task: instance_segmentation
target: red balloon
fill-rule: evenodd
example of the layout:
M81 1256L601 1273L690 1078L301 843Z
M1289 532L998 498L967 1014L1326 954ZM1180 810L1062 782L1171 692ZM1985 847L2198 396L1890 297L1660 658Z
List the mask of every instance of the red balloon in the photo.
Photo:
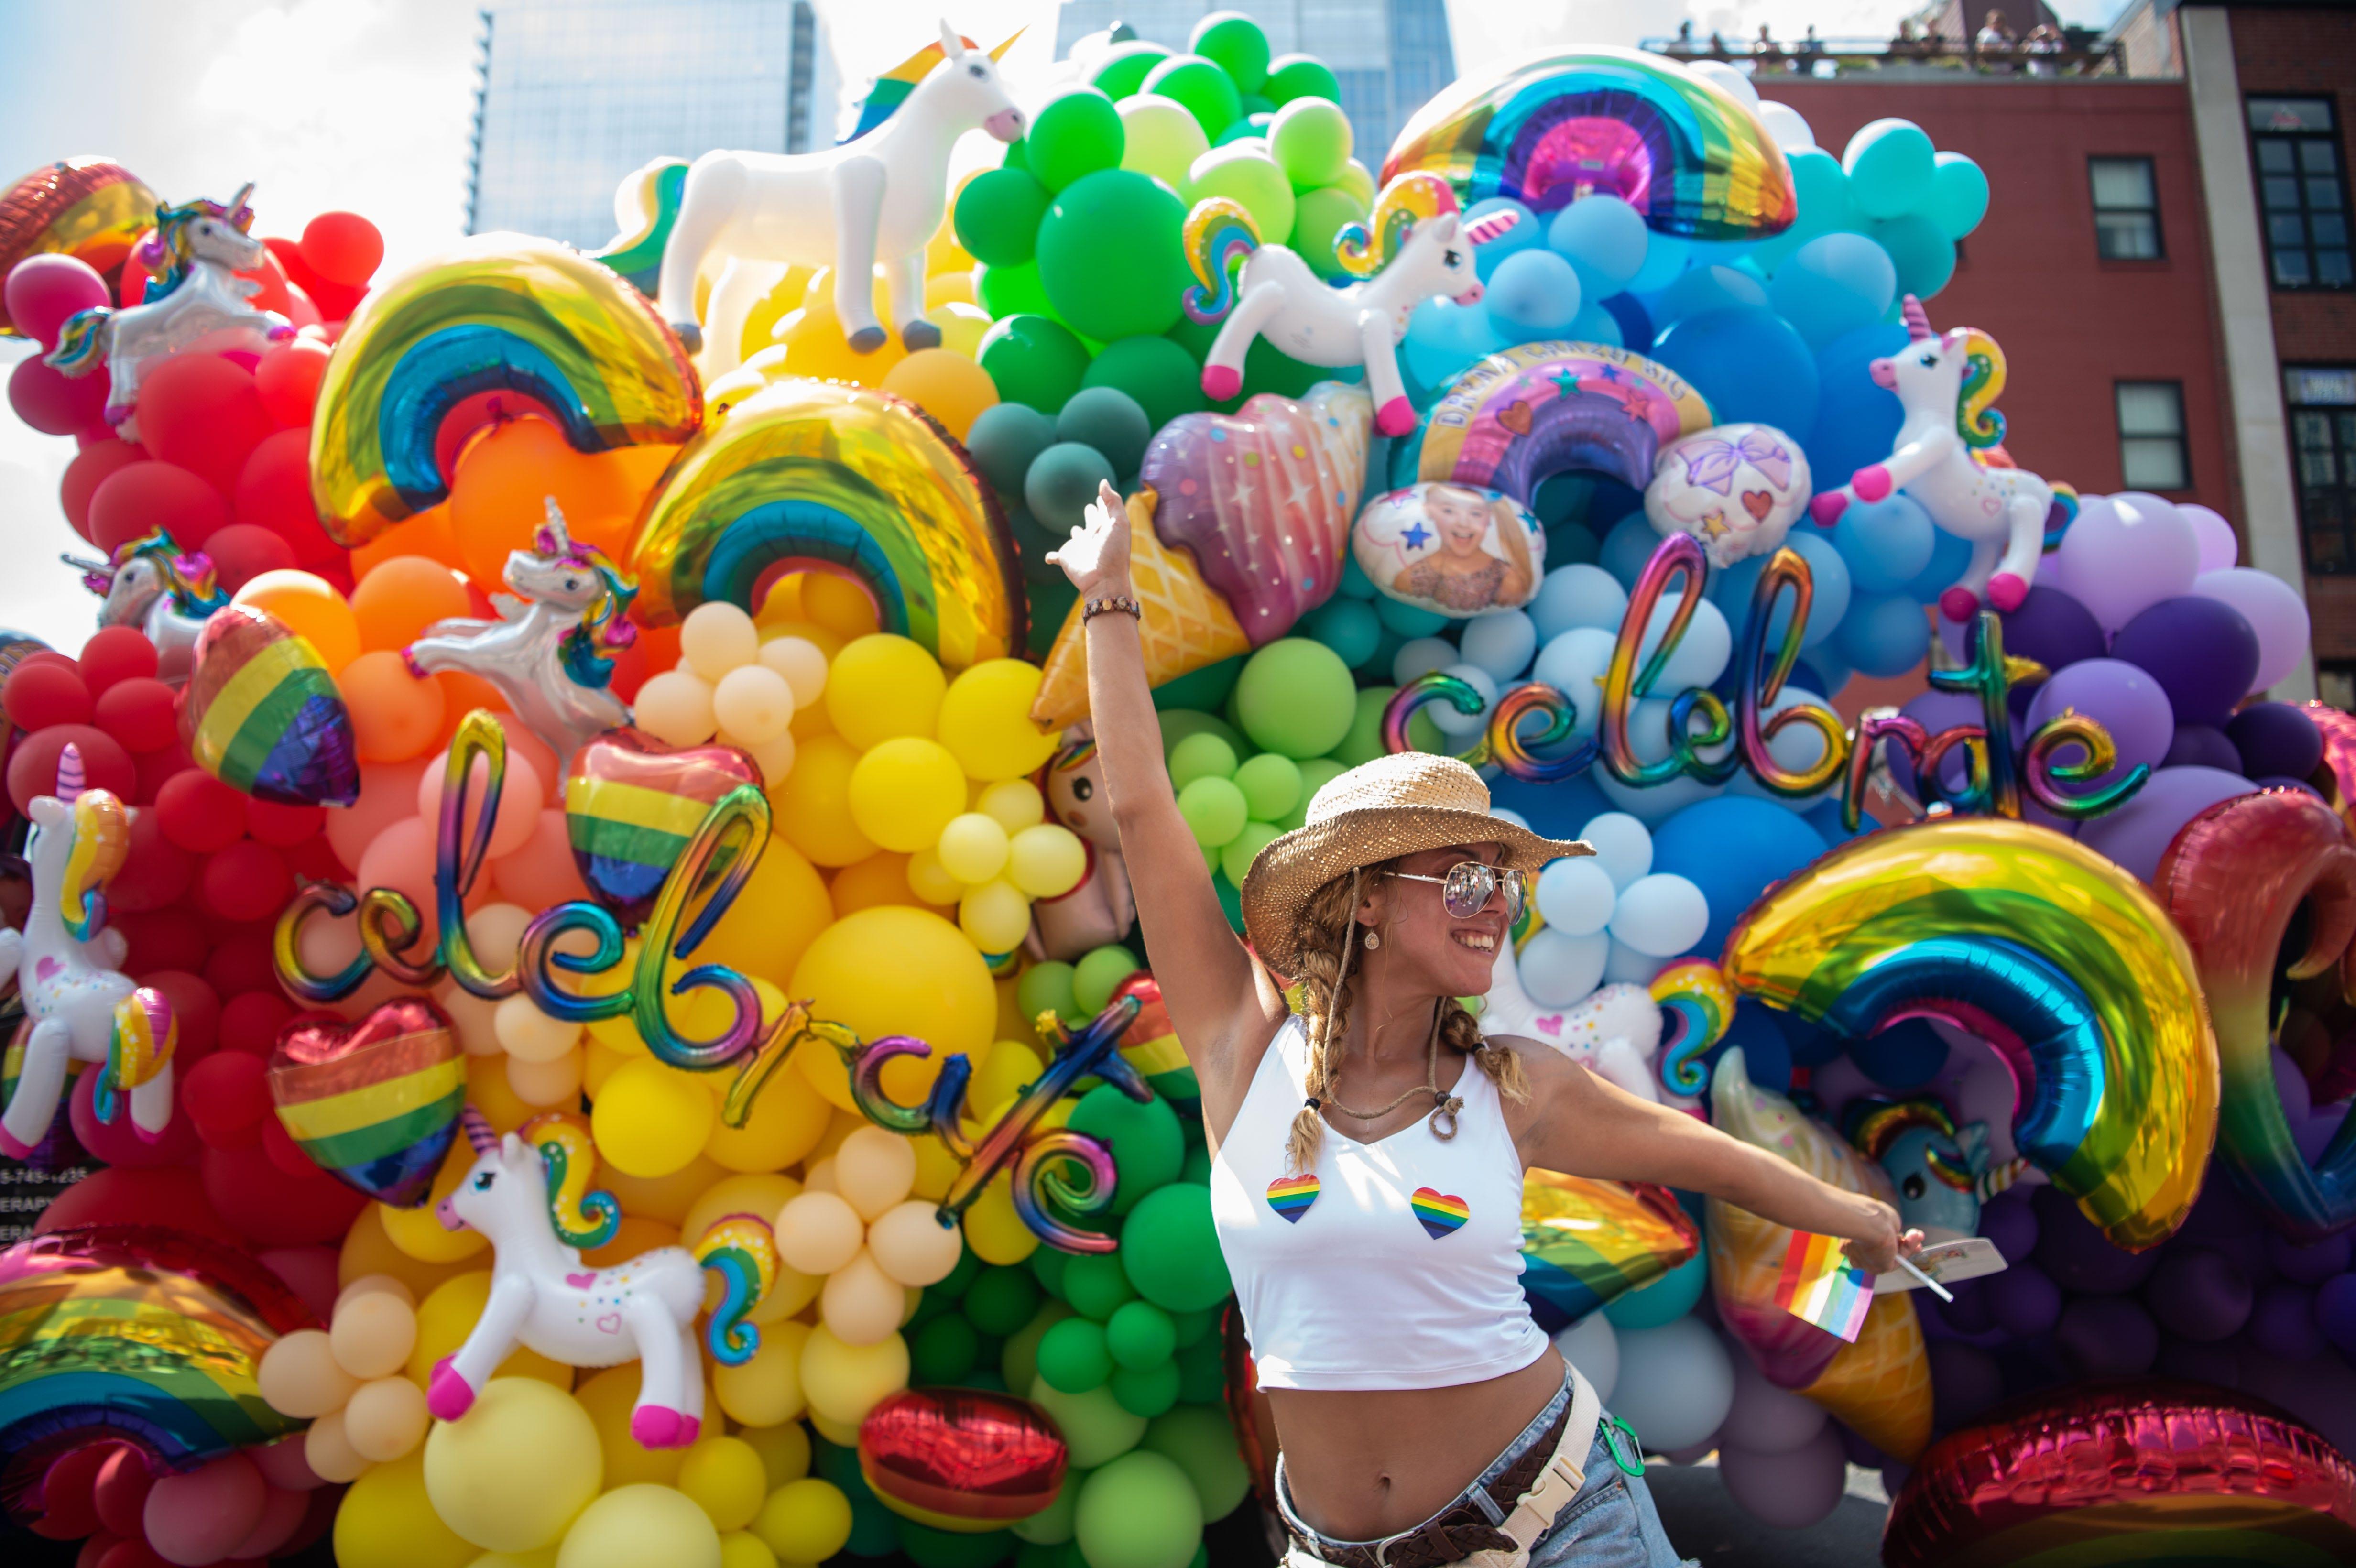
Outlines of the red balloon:
M187 354L167 358L146 374L140 389L137 416L142 441L158 459L179 464L204 478L225 498L233 493L241 469L256 445L278 428L264 409L251 371L217 354Z
M118 1445L114 1453L102 1462L93 1485L93 1504L102 1525L112 1534L137 1539L143 1528L145 1498L154 1480L144 1454L129 1445Z
M203 1190L216 1210L254 1243L263 1245L290 1245L336 1243L369 1200L306 1163L308 1175L297 1176L280 1167L264 1147L235 1150L208 1149L199 1157ZM274 1118L264 1126L264 1146L275 1123Z
M102 694L94 706L93 721L133 752L152 752L170 748L178 739L178 727L176 694L171 688L154 678L135 678L115 682Z
M138 983L162 993L173 1006L179 1039L175 1061L186 1066L213 1054L218 1043L221 1003L218 994L199 975L189 970L158 967L133 971Z
M248 797L244 801L247 832L261 843L281 848L301 844L320 833L326 825L326 808L308 805L287 805Z
M86 536L107 554L158 528L166 528L183 549L199 549L215 530L230 520L230 507L222 493L198 474L171 462L151 460L123 464L98 483L90 498Z
M352 869L341 862L331 841L323 834L282 850L289 869L298 877L349 882L352 879Z
M89 786L108 790L125 801L132 799L137 778L128 752L107 733L84 723L55 723L20 738L10 747L6 773L7 792L21 815L35 796L54 793L59 759L66 744L72 743L80 750Z
M88 517L92 494L102 482L119 468L149 458L145 447L111 437L87 443L70 463L60 481L60 505L70 525L86 539L90 538Z
M371 221L354 212L336 210L319 213L306 225L300 244L302 258L320 278L349 287L365 287L382 259L384 248L381 234Z
M229 997L222 1006L216 1058L234 1052L265 1060L271 1055L280 1030L295 1016L295 1008L275 991L256 989Z
M8 269L0 293L7 319L18 333L39 343L46 351L55 349L60 327L70 315L109 304L104 278L80 258L55 251L28 257Z
M330 355L327 346L311 338L297 337L273 346L261 356L254 371L256 387L265 411L283 427L305 427L309 423Z
M299 287L313 300L325 321L337 324L345 320L365 293L365 288L336 283L319 274L305 258L299 240L273 237L263 240L294 286Z
M317 1168L282 1122L274 1119L262 1125L260 1137L261 1147L273 1162L291 1176L300 1177L316 1172Z
M196 912L181 905L165 909L136 912L110 910L109 923L123 933L129 945L124 968L134 976L172 969L192 973L200 968L210 944L204 924Z
M262 1122L273 1115L273 1104L267 1083L267 1063L259 1056L236 1050L223 1050L195 1064L183 1081L180 1092L181 1108L207 1146L224 1148L249 1147L260 1141Z
M98 1473L117 1445L112 1444L88 1444L67 1452L50 1464L41 1477L38 1494L41 1517L30 1526L37 1533L54 1540L72 1540L90 1535L101 1528L92 1495Z
M280 857L270 847L242 837L208 859L199 876L200 891L207 905L225 918L236 922L261 921L273 916L293 893L293 880Z
M35 356L20 360L8 377L8 399L11 408L27 425L43 433L60 436L72 435L93 427L103 430L107 400L111 394L111 379L103 367L80 377L70 377Z
M272 925L265 922L257 925L234 928L220 936L205 965L204 977L219 996L230 998L250 992L275 990L276 977L272 955Z
M152 1141L136 1127L120 1099L114 1121L102 1124L96 1115L94 1097L99 1074L92 1070L77 1074L69 1094L70 1118L76 1140L94 1158L116 1168L185 1168L198 1153L201 1144L189 1119L177 1109L160 1136Z
M155 808L165 836L175 845L194 854L210 854L225 848L244 835L246 797L242 794L202 771L192 768L173 775L158 792Z
M290 311L289 281L276 260L265 248L262 259L255 267L237 271L233 275L259 284L257 292L248 297L249 303L257 309L287 316Z
M338 1278L339 1249L322 1245L268 1249L256 1258L302 1299L322 1323L329 1321L340 1287ZM303 1456L302 1441L297 1437L247 1450L273 1487L294 1491L307 1491L322 1483Z
M198 1182L191 1181L184 1168L107 1168L95 1171L55 1198L34 1223L37 1234L94 1225L160 1225L186 1231L232 1246L242 1246L243 1240L213 1208Z
M144 912L163 909L177 902L187 892L197 871L197 861L164 837L154 812L142 810L131 814L126 860L105 889L110 907L127 912Z
M189 770L195 765L187 754L185 744L177 741L166 749L134 755L134 760L137 779L134 804L145 805L152 804L164 784L179 772Z
M0 710L5 710L10 723L22 730L35 731L57 725L88 725L93 715L93 701L89 686L77 670L46 661L28 661L17 667L0 688Z
M213 562L220 590L232 594L255 577L271 571L296 569L301 563L292 545L279 534L258 525L238 521L219 529L208 539L205 549Z
M84 645L77 663L85 682L93 696L101 695L118 681L156 676L158 669L157 650L142 631L130 625L100 628Z
M239 475L234 493L238 520L267 528L287 541L304 570L318 571L324 566L343 561L346 552L322 530L311 496L307 428L276 431L255 446Z
M277 1552L300 1530L306 1519L310 1501L307 1491L286 1489L270 1486L257 1522L243 1539L230 1549L231 1554L223 1564L260 1563ZM333 1293L327 1297L332 1307Z
M144 1539L135 1537L118 1541L95 1563L94 1568L174 1568L171 1564L151 1548Z

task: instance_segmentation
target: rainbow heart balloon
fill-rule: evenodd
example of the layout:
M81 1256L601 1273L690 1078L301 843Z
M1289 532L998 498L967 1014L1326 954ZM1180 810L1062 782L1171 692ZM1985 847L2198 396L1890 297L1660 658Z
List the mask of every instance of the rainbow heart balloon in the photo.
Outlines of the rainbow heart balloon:
M747 753L730 746L711 744L673 751L634 729L605 731L576 752L565 785L565 810L569 837L577 867L597 901L627 927L637 927L650 912L669 872L714 805L735 787L765 784L759 766Z
M415 1208L424 1201L444 1156L455 1140L465 1099L465 1077L459 1045L447 1017L425 997L410 996L382 1004L353 1024L317 1022L291 1026L279 1036L267 1078L281 1123L307 1157L348 1186L393 1208Z
M349 716L333 679L312 645L269 614L252 607L233 603L213 613L198 639L181 720L183 734L198 766L243 794L279 804L351 806L359 797L358 763Z

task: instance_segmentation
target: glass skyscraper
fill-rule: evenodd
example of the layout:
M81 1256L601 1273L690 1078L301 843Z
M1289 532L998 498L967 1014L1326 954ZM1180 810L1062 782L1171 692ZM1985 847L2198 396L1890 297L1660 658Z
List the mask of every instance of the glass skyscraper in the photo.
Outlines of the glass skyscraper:
M834 142L839 80L824 28L809 0L488 0L481 12L477 97L469 188L469 232L518 229L594 250L616 234L614 191L625 175L660 155L691 158L722 148L801 153Z
M1057 21L1056 53L1060 59L1086 36L1124 23L1139 38L1183 48L1195 23L1214 10L1240 10L1262 25L1275 54L1307 53L1323 59L1336 73L1343 104L1353 123L1359 159L1377 174L1391 140L1408 117L1455 75L1444 0L1064 0Z

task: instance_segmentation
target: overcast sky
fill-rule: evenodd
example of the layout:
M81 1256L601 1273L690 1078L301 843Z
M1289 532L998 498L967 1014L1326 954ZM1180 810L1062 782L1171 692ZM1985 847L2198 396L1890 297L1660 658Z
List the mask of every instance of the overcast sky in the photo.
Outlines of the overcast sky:
M477 0L0 0L0 179L8 180L59 156L96 152L118 158L166 197L224 197L252 179L262 232L296 233L310 215L330 207L360 210L385 230L391 262L426 254L462 231ZM1456 61L1464 75L1572 40L1622 45L1672 33L1688 16L1701 31L1750 37L1763 20L1783 38L1814 24L1821 37L1886 37L1917 0L1449 0ZM77 544L55 506L56 476L73 454L71 442L34 433L0 409L0 547L11 567ZM819 0L850 95L933 33L939 0ZM91 602L63 567L0 573L0 624L75 647L91 628ZM956 0L948 14L964 34L991 42L1028 26L1007 66L1018 80L1044 74L1054 39L1055 0ZM2068 19L2100 24L2119 0L2059 0ZM0 347L0 374L23 352L13 341Z

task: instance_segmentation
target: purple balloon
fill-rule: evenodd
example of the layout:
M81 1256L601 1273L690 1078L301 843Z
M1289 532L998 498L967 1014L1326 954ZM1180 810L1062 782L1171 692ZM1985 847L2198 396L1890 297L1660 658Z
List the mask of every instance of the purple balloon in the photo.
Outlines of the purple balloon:
M2078 1376L2087 1378L2137 1376L2150 1371L2159 1348L2159 1330L2151 1315L2135 1300L2121 1296L2089 1296L2074 1299L2063 1309L2054 1332L2055 1346Z
M2257 786L2241 775L2208 767L2161 767L2124 805L2083 824L2079 840L2123 867L2142 880L2150 882L2168 847L2185 824L2211 805L2254 792Z
M2051 1331L2062 1309L2061 1287L2034 1264L2018 1264L1987 1279L1995 1321L2014 1339L2033 1339Z
M2239 752L2222 730L2209 725L2179 723L2169 751L2159 765L2166 768L2201 767L2230 773L2240 773L2242 767Z
M2345 1125L2351 1110L2348 1104L2339 1104L2312 1113L2303 1124L2293 1123L2294 1143L2310 1167L2319 1165L2330 1145Z
M1719 1447L1719 1477L1732 1500L1762 1522L1783 1529L1802 1529L1821 1522L1840 1504L1846 1476L1846 1456L1838 1438L1828 1430L1821 1430L1805 1443L1787 1452L1762 1454L1729 1445Z
M2323 1284L2317 1292L2314 1304L2315 1316L2319 1326L2329 1339L2346 1355L2356 1357L2356 1274L2345 1274Z
M1902 705L1901 713L1918 721L1933 737L1948 729L1983 724L1985 715L1978 697L1934 690L1920 694ZM1901 748L1892 746L1886 751L1894 784L1910 795L1918 795L1916 774L1910 756ZM1943 784L1950 791L1961 790L1967 777L1966 752L1960 745L1951 751L1941 765L1940 774ZM2017 731L2013 738L2017 745L2020 737Z
M2028 1259L2035 1248L2038 1233L2035 1212L2026 1192L2017 1189L1999 1194L1981 1206L1977 1233L1993 1243L2008 1262L2019 1263Z
M1874 1467L1883 1463L1887 1456L1874 1445L1844 1423L1835 1420L1830 1424L1842 1444L1844 1452L1849 1462L1866 1467Z
M2105 628L2119 628L2151 603L2189 592L2201 569L2199 534L2172 504L2141 494L2085 497L2057 549L2070 590Z
M2030 732L2071 709L2102 724L2109 732L2118 757L2115 763L2093 782L2072 787L2082 793L2095 784L2107 784L2136 763L2157 766L2167 754L2175 729L2175 717L2169 699L2155 677L2135 665L2117 658L2101 657L2083 659L2059 671L2035 689L2022 725ZM2083 760L2084 747L2072 745L2060 760Z
M2310 1244L2301 1245L2271 1232L2267 1238L2268 1251L2276 1268L2284 1279L2297 1285L2318 1285L2351 1268L2351 1238L2344 1232Z
M2031 587L2019 608L2001 616L2006 654L2034 660L2053 673L2083 660L2100 657L2106 652L2108 639L2090 612L2075 598L2060 588L2041 581ZM2037 688L2024 686L2010 692L2014 714L2023 713Z
M2198 1343L2176 1339L2164 1339L2153 1370L2158 1375L2168 1379L2208 1383L2227 1388L2239 1387L2242 1379L2241 1354L2231 1345Z
M2190 589L2193 594L2215 599L2233 608L2249 623L2260 644L2261 658L2250 689L2271 688L2291 673L2309 650L2310 619L2308 606L2297 592L2272 574L2245 567L2203 573Z
M2323 742L2319 728L2303 709L2285 702L2259 702L2242 709L2225 725L2225 732L2240 756L2242 765L2235 770L2249 777L2282 776L2305 780L2322 761Z
M2223 1340L2240 1330L2251 1313L2255 1293L2248 1277L2225 1254L2205 1247L2169 1246L2145 1288L2142 1297L2155 1318L2169 1333L2186 1340L2204 1343Z
M1926 1329L1933 1319L1956 1334L1973 1336L1984 1333L1995 1327L1992 1305L1986 1290L1976 1288L1976 1281L1965 1281L1952 1287L1955 1299L1951 1303L1927 1302L1922 1304L1932 1309L1922 1316Z
M2063 1289L2081 1295L2110 1295L2134 1290L2150 1275L2158 1262L2157 1252L2128 1253L2112 1244L2068 1196L2056 1187L2049 1185L2038 1188L2031 1200L2037 1211L2040 1234L2035 1262Z
M2192 525L2200 544L2200 569L2202 573L2228 569L2233 566L2238 555L2238 539L2231 523L2217 512L2198 504L2177 503L2179 515Z
M2259 670L2260 646L2257 635L2241 612L2220 600L2195 594L2166 599L2141 611L2117 633L2110 654L2151 672L2167 693L2178 721L2223 726L2233 713L2235 704L2251 689Z
M2317 1291L2303 1285L2279 1282L2264 1287L2258 1294L2249 1323L2249 1340L2261 1352L2296 1361L2314 1360L2325 1353L2329 1343L2316 1314Z
M1956 1341L1944 1341L1931 1346L1928 1352L1934 1398L1933 1426L1940 1431L1952 1431L1972 1421L2002 1400L2003 1383L2001 1370L1996 1359L1986 1350Z

